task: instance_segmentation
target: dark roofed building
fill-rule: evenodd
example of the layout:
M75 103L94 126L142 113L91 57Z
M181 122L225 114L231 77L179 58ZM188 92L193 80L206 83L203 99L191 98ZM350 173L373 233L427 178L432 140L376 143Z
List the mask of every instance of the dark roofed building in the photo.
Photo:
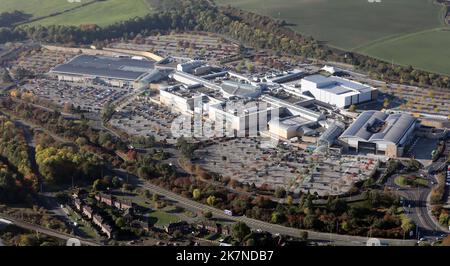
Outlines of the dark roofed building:
M181 222L176 222L168 224L165 228L165 231L169 234L174 234L172 233L178 230L182 232L183 233L185 233L190 230L191 227L190 226L186 221L179 221Z
M118 87L131 86L140 79L148 75L154 68L154 62L146 60L140 60L123 57L112 57L88 55L83 54L75 57L63 64L58 65L51 70L49 73L57 75L59 80L78 82L89 80L96 80L101 81L109 85Z
M417 119L408 114L404 113L387 114L380 111L365 111L359 115L359 116L339 138L351 148L357 149L358 151L363 150L370 153L382 154L393 157L402 156L404 146L411 140L415 130L419 124Z

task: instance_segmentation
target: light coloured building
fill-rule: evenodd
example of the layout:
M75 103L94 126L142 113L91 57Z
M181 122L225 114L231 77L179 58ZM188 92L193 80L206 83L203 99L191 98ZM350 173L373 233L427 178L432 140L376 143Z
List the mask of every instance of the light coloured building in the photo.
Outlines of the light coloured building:
M299 137L311 131L310 126L316 125L317 122L306 119L300 116L291 116L284 118L275 118L269 121L269 130L271 134L274 134L279 137L285 139L291 139L295 137Z
M217 130L222 130L231 134L242 136L256 136L261 131L267 131L268 121L270 121L272 117L278 117L279 113L279 107L273 106L265 101L255 100L248 101L240 99L241 100L232 100L209 106L209 119L214 122Z
M193 73L195 69L200 67L204 65L204 61L198 60L193 60L188 62L179 64L177 66L177 71L189 73Z
M327 77L320 75L312 75L306 77L301 80L301 87L300 89L303 94L310 94L317 100L340 108L344 108L354 104L357 104L377 99L377 89L357 82L335 76Z
M178 85L165 88L160 90L160 103L170 108L175 112L177 112L188 115L192 115L194 112L196 106L200 104L203 109L202 112L207 115L210 104L216 104L221 102L220 93L197 84L192 86Z
M359 152L363 152L384 155L392 157L397 157L403 155L405 145L407 145L414 135L414 131L419 125L417 119L406 113L387 114L379 111L365 111L350 125L339 138L343 142L347 145L349 149L353 149Z

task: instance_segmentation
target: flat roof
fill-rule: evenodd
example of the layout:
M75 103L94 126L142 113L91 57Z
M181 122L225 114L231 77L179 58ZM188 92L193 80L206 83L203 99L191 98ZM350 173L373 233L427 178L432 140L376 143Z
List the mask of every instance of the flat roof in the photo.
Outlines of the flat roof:
M75 57L66 63L58 65L51 70L50 73L98 77L133 81L138 79L143 75L150 72L154 67L154 62L146 60L140 60L122 57L112 57L88 55L83 54Z
M321 75L317 74L315 75L308 76L302 79L304 80L315 83L318 89L322 89L334 94L339 95L352 92L359 92L373 89L369 86L353 81L338 77L332 76L328 77Z
M246 84L234 81L224 81L221 85L222 90L227 93L231 95L239 96L244 97L249 95L258 93L260 92L260 88L256 86L254 86L250 84Z

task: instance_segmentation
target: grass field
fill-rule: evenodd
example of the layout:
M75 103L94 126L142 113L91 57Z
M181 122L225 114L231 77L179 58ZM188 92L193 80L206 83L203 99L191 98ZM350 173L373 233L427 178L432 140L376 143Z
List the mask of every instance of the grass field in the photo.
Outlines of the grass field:
M116 22L139 16L143 16L153 11L146 0L107 0L88 5L62 14L46 18L33 22L34 25L70 25L93 24L97 24L101 26L112 24ZM67 0L0 0L0 12L16 10L24 11L25 13L32 14L34 18L49 15L55 12L67 10L80 5L78 2L71 3ZM81 0L81 3L86 3L92 0Z
M66 0L0 0L0 12L10 12L16 10L22 11L28 14L32 14L34 18L35 17L39 17L48 15L52 13L66 10L71 8L75 6L78 6L82 3L71 3Z
M450 49L448 49L450 44L450 29L437 29L403 36L372 44L364 48L358 49L358 52L382 59L399 64L406 65L412 65L428 71L450 75Z
M420 178L415 178L402 176L398 176L394 179L394 183L399 186L402 187L415 187L419 186L426 187L428 186L428 182L426 179Z
M177 222L180 220L178 216L162 211L154 211L150 213L149 214L150 219L154 224L154 225L158 227L162 227L168 225L168 224L173 222Z
M422 69L446 74L450 74L450 60L443 60L448 53L449 33L437 30L444 27L442 7L435 4L433 0L381 0L381 3L371 3L367 0L215 0L219 4L229 4L247 10L285 20L293 25L292 28L300 33L312 36L318 40L327 42L331 46L347 50L359 52L382 59L404 65L412 65Z

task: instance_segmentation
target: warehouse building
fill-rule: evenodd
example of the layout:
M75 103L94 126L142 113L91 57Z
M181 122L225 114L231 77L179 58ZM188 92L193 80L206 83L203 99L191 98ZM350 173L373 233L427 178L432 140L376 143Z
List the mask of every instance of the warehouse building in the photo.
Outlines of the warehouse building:
M333 76L327 77L320 75L312 75L306 77L301 80L301 92L304 94L310 94L317 100L340 108L344 108L354 104L357 104L374 100L377 98L377 89L363 84L342 78Z
M145 80L146 75L155 75L151 73L154 68L154 63L151 61L134 59L127 57L112 57L88 55L83 54L75 57L66 63L58 65L51 70L50 74L55 75L60 81L81 82L94 81L115 87L132 87L136 88L143 85L138 81Z
M392 157L402 156L405 147L413 137L415 129L419 126L418 120L406 113L387 114L379 111L366 111L361 114L339 138L346 145L349 150L354 150L360 152L384 155Z

